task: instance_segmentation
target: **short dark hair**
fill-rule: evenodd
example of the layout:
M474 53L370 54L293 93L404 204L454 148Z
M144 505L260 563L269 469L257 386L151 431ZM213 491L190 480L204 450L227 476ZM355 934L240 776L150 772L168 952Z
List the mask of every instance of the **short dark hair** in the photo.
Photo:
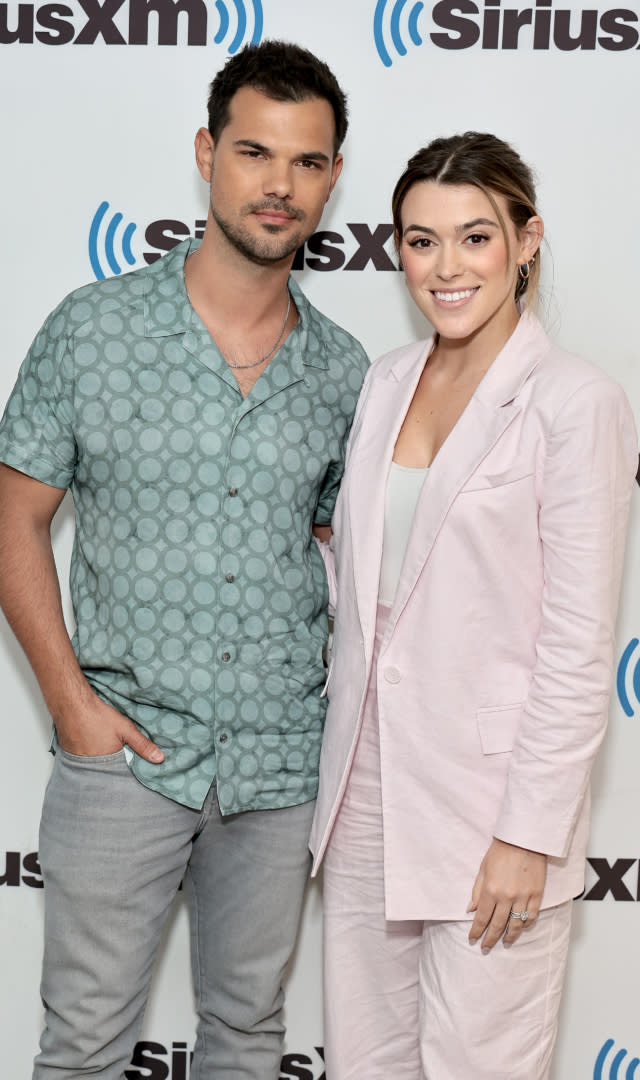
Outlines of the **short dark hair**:
M297 45L277 40L267 40L258 45L248 45L228 60L212 81L208 100L208 130L215 141L230 119L229 105L237 91L246 86L254 89L277 101L300 102L315 98L326 99L332 108L335 122L334 153L338 152L347 132L348 120L346 97L329 67L311 52Z
M392 212L397 244L402 238L402 206L407 193L414 184L428 180L447 185L472 185L482 190L491 203L498 217L508 249L509 245L505 222L494 198L494 192L504 197L513 224L517 231L523 229L530 217L537 215L535 182L532 171L511 145L492 134L469 131L463 134L436 139L413 155L395 187L392 199ZM535 257L530 263L530 276L524 281L519 275L516 286L516 300L527 292L533 297L538 284L540 272L540 259Z

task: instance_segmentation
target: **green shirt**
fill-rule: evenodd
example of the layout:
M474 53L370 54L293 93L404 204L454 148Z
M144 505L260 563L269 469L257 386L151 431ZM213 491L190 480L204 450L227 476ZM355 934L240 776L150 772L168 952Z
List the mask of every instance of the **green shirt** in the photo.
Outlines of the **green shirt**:
M184 261L197 242L188 239L150 267L83 287L69 295L47 319L25 359L0 426L0 460L38 480L72 491L77 519L70 582L77 629L72 642L82 670L97 694L130 718L166 753L163 765L152 765L134 754L130 767L142 783L187 806L200 808L215 776L222 813L295 805L315 798L324 712L322 651L326 640L328 591L323 563L310 531L314 522L329 524L343 468L344 449L368 359L358 342L311 306L292 278L289 283L300 321L244 400L231 371L189 301L184 282Z

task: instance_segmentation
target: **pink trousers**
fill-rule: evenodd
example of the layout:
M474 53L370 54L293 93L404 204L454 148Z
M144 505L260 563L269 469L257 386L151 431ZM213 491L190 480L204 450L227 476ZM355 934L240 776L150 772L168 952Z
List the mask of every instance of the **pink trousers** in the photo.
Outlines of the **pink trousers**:
M571 902L544 911L509 949L498 943L488 955L468 943L469 921L389 921L385 919L379 746L375 692L369 692L353 768L324 861L324 915L325 1047L327 1080L529 1080L546 1080L549 1074L570 933ZM385 615L383 608L378 619L378 643Z

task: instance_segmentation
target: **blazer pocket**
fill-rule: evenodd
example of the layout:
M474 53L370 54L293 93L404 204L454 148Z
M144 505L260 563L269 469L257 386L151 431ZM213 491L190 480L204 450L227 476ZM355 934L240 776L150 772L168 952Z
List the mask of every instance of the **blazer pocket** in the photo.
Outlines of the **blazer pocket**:
M476 714L479 734L483 754L493 754L510 752L513 748L518 727L524 704L520 703L487 708L478 709Z
M532 470L525 472L519 467L492 474L474 474L462 488L460 494L491 490L497 488L501 488L533 478L534 474Z

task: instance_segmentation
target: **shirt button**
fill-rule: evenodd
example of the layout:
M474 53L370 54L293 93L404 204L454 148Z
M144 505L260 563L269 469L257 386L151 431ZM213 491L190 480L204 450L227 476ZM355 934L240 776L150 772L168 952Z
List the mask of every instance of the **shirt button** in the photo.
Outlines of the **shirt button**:
M234 574L233 574L229 572L225 576L225 580L229 583L230 583L234 582L235 578Z
M228 740L228 736L226 733L222 733L219 737L219 742L223 744Z
M400 672L397 668L393 667L387 667L384 671L384 677L386 681L392 684L396 684L400 682L402 677Z
M238 492L238 491L237 487L229 487L228 492L229 496L233 497L237 496Z
M223 662L229 662L231 658L231 654L227 651L226 651L222 653L221 658Z

